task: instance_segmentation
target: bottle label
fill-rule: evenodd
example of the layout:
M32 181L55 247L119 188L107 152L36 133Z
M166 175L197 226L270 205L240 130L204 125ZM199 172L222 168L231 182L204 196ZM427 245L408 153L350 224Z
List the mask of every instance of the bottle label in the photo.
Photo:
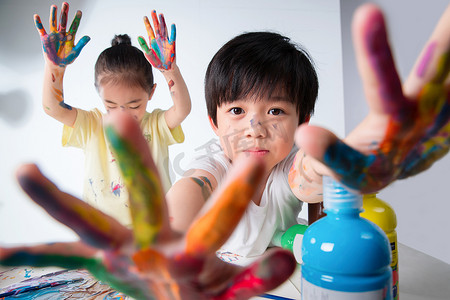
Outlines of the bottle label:
M302 290L301 292L302 300L386 300L391 299L389 291L391 288L389 284L384 288L379 290L364 292L345 292L326 289L315 285L309 282L302 277Z
M391 251L392 256L391 267L394 267L393 268L398 265L398 257L397 242L395 238L395 240L388 236L389 238L390 243Z
M293 253L296 260L298 264L302 264L302 248L303 234L297 234L294 239L293 246Z
M398 300L399 298L399 286L398 265L398 253L396 237L394 238L388 235L390 242L392 257L391 268L392 268L393 288L393 298L394 300Z

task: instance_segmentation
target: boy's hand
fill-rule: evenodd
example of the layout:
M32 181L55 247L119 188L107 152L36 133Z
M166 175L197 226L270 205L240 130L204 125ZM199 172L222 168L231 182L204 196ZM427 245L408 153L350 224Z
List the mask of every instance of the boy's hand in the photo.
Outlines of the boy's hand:
M56 18L57 18L56 6L52 5L50 9L50 32L48 35L42 24L40 18L36 13L34 16L35 24L40 36L43 48L44 56L55 65L60 67L64 67L72 63L78 56L85 45L89 42L90 38L87 36L82 37L76 45L74 45L75 37L80 21L82 15L81 11L77 11L68 33L66 32L67 18L69 7L68 3L65 2L62 4L59 27L57 24Z
M296 263L292 253L282 249L271 250L260 260L245 268L225 263L216 257L215 252L228 238L239 221L262 177L264 167L256 161L243 162L230 176L227 184L207 201L213 205L206 213L202 213L192 225L185 236L178 235L170 229L167 210L158 175L147 145L135 120L125 113L111 114L113 125L107 125L106 131L130 195L130 210L133 221L133 230L127 229L112 218L95 209L84 202L59 190L55 185L42 175L35 165L22 166L17 175L20 184L30 197L56 219L73 229L82 239L77 243L55 243L30 247L0 248L0 264L7 265L61 266L67 268L86 268L96 277L116 289L137 299L246 299L272 289L284 282L294 271Z
M449 81L450 59L450 5L446 10L403 87L397 72L388 42L384 20L381 12L375 5L365 5L356 12L353 24L354 42L359 70L363 80L365 92L370 109L368 116L341 142L333 133L321 128L312 126L301 126L297 133L297 143L310 155L324 163L334 172L334 176L348 186L366 193L374 192L383 188L395 180L414 175L428 168L436 161L447 153L450 147L450 88Z
M148 18L145 15L144 20L150 42L150 49L144 37L140 36L138 38L139 43L147 59L153 66L161 71L166 70L170 70L175 59L175 51L176 29L175 24L171 24L171 35L169 40L165 21L163 13L159 15L159 23L158 20L157 15L154 9L151 14L156 33L156 37Z

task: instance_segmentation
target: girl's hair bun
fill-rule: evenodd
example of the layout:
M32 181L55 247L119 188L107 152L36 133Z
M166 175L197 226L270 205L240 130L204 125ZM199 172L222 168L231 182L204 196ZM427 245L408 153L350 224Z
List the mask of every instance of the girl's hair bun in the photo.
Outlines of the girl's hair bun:
M130 37L126 34L123 34L119 35L114 35L116 36L112 39L111 44L112 46L123 45L132 45Z

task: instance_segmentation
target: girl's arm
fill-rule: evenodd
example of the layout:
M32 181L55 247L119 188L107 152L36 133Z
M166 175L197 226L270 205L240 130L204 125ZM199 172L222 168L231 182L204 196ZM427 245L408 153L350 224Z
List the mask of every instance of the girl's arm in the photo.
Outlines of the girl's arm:
M147 17L144 17L144 21L147 31L150 43L150 48L142 35L138 39L139 43L146 56L147 60L151 63L153 67L161 71L165 78L169 88L174 105L170 109L166 111L165 116L166 121L170 129L172 129L180 125L190 112L191 108L191 99L187 87L179 69L175 62L175 50L176 28L174 23L171 27L171 35L169 39L165 21L163 14L159 14L159 22L154 9L151 14L155 30L155 33Z
M165 113L165 119L169 128L173 129L180 125L183 120L188 116L191 110L191 101L188 89L179 69L177 65L173 62L170 70L162 71L168 85L173 102L173 106L168 109Z
M57 27L56 14L56 6L52 5L50 11L50 33L47 34L38 15L34 15L35 24L40 36L42 44L45 63L43 90L43 107L45 112L57 120L69 126L73 126L77 115L77 110L64 103L63 83L63 79L66 66L72 63L78 56L82 49L90 39L88 36L84 36L76 45L74 43L75 37L80 21L82 15L81 11L77 11L69 31L66 32L67 16L69 8L68 4L64 2L61 9L60 22Z
M65 71L65 67L60 67L55 65L51 62L47 62L45 66L43 86L42 103L45 113L64 124L72 127L75 121L77 114L77 110L64 103L63 83L63 79Z

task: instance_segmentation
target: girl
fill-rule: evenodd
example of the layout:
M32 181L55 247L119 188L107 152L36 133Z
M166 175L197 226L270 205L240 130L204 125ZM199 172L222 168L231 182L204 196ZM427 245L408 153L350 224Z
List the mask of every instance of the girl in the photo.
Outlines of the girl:
M139 123L158 168L165 192L171 185L168 170L168 145L184 142L184 135L180 125L189 113L191 108L190 96L179 69L175 62L175 25L172 25L172 36L168 39L164 16L160 15L159 22L154 10L152 15L156 36L146 16L144 20L151 43L150 49L143 37L138 37L145 54L132 45L128 35L115 36L112 42L112 46L101 53L95 65L95 85L107 112L114 110L123 110L132 115ZM38 15L34 16L36 25L41 37L45 62L43 94L43 106L46 113L64 124L62 141L64 146L80 147L85 153L85 171L83 197L87 202L119 220L126 225L131 225L128 209L128 193L104 134L103 113L97 109L87 111L69 106L64 102L63 79L66 66L73 62L90 39L86 35L74 46L75 35L81 18L81 11L77 11L70 29L66 33L67 14L70 5L63 2L59 27L56 26L56 6L51 6L50 19L50 33L47 34ZM169 86L174 105L166 111L155 109L150 113L146 111L147 102L152 98L156 85L153 81L152 68L148 61L163 74Z

